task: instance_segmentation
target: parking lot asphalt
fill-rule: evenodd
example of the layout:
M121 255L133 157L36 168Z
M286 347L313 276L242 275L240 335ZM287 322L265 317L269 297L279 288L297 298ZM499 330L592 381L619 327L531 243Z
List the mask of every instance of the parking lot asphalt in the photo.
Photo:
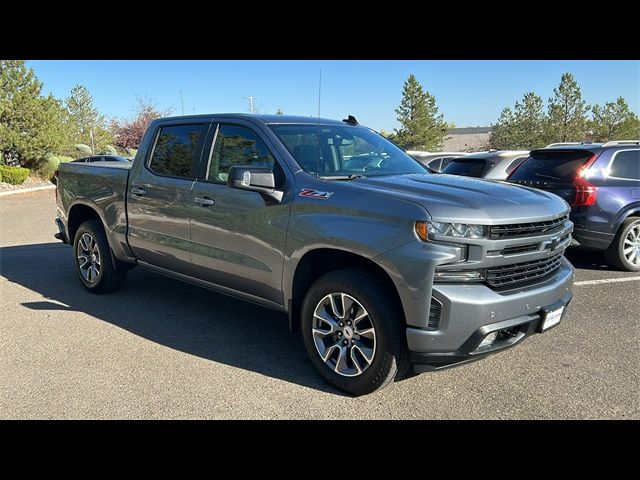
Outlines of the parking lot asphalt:
M609 270L602 255L570 249L566 255L576 267L575 296L561 325L545 334L533 336L515 348L465 366L409 378L373 395L357 398L345 396L322 381L307 358L298 333L289 333L285 315L138 269L131 271L124 289L105 295L91 295L80 286L73 268L71 248L54 239L55 192L43 191L0 198L0 419L100 418L121 419L191 418L242 419L640 419L639 274ZM606 279L627 279L616 283L581 283Z

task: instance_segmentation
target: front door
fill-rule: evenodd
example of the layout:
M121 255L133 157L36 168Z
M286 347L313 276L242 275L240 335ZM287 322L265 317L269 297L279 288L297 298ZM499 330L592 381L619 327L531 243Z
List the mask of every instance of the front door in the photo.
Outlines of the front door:
M289 202L286 194L280 203L257 193L230 188L226 184L230 165L248 165L274 168L277 189L285 190L287 181L284 171L267 145L267 141L249 125L229 124L218 124L214 138L214 144L208 159L202 158L206 165L193 187L193 202L191 209L191 231L193 271L198 278L242 292L283 304L282 292L282 272L286 234L289 220Z
M164 124L159 127L148 157L131 172L127 207L129 226L128 238L129 244L137 259L148 264L184 274L189 274L191 265L190 246L190 225L189 218L192 195L192 188L196 178L195 171L199 163L208 129L209 123L186 123Z

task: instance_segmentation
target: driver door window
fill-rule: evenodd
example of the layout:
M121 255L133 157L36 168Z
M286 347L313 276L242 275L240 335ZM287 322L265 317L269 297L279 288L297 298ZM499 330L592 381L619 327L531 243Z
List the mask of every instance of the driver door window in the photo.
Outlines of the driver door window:
M249 128L235 125L220 125L215 139L215 143L206 177L208 181L218 183L226 184L230 166L235 165L261 167L274 169L275 160L260 137Z

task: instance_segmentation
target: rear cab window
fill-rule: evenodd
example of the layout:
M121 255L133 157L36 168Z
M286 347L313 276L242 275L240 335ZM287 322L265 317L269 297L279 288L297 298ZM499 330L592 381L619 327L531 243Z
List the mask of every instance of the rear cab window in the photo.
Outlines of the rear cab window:
M194 171L194 166L199 161L209 124L183 124L181 125L168 125L160 127L148 166L151 171L160 176L188 178L195 178Z

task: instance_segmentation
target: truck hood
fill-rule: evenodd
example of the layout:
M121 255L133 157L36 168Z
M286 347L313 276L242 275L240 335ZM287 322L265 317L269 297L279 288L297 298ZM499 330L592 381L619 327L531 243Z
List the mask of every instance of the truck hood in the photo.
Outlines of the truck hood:
M435 221L440 221L491 225L496 224L533 222L568 214L570 210L569 205L558 196L540 190L502 182L494 182L467 177L441 174L411 174L406 175L360 178L349 183L355 188L370 190L380 194L403 198L417 203L424 207Z

